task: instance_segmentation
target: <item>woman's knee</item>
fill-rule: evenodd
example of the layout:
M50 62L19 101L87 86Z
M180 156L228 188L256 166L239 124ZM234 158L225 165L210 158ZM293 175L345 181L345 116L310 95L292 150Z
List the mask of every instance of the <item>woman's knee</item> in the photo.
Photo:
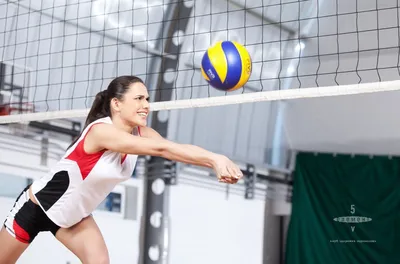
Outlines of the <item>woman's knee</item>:
M0 264L7 263L16 263L19 258L29 245L30 244L21 242L11 235L4 227L0 227Z
M97 252L99 253L92 252L88 252L88 254L86 254L85 259L81 260L84 264L109 264L110 262L108 251L104 251L106 252Z

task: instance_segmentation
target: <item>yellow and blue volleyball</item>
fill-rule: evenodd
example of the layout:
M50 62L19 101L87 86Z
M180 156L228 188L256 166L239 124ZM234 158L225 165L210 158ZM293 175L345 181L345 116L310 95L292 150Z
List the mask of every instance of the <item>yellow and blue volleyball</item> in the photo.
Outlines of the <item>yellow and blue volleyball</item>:
M220 41L206 51L202 59L201 66L202 77L214 88L225 91L233 91L240 88L245 85L247 81L248 81L252 71L252 63L250 55L244 46L234 41Z

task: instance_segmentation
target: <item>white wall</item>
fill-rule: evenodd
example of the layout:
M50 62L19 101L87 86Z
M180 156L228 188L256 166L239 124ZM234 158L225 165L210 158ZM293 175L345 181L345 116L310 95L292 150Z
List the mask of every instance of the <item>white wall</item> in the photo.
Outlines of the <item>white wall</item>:
M264 214L264 202L256 200L244 200L243 196L230 195L228 200L225 199L225 193L223 192L181 184L173 187L170 194L170 198L171 234L170 263L175 264L210 264L215 263L244 264L255 264L262 263L262 259Z
M285 133L290 143L291 148L304 151L345 153L372 154L379 155L400 155L400 127L397 116L400 112L398 105L400 97L399 91L391 91L393 92L376 93L357 95L295 100L286 102L286 109L284 125ZM314 114L318 112L318 116Z

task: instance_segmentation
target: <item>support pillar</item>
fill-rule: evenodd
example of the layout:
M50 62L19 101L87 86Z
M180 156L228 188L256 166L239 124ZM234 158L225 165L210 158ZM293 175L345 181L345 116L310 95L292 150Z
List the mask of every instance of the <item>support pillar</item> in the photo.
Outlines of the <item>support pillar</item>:
M244 174L245 192L245 199L254 199L255 189L256 178L257 176L255 169L255 166L251 164L247 164L246 169L243 174Z
M168 214L169 198L169 186L176 183L175 164L160 157L150 157L147 162L145 194L144 217L142 224L142 233L144 237L141 249L141 262L144 264L165 264L169 263L169 247L170 223ZM175 72L178 65L178 59L182 43L172 41L174 33L179 31L186 32L186 28L189 20L192 7L185 5L182 0L171 6L173 14L169 19L169 25L165 26L164 36L167 36L165 42L164 52L178 56L175 58L162 57L160 73L156 86L157 88L154 101L169 101L172 97L176 78L164 78L164 73L169 72ZM153 112L151 125L159 134L165 138L168 136L168 131L169 111Z

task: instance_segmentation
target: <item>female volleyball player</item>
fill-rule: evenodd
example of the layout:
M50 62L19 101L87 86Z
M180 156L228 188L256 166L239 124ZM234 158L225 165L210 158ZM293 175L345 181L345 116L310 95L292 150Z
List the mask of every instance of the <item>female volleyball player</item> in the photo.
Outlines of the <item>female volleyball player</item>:
M150 155L201 166L213 168L220 182L235 183L243 176L240 169L230 160L224 156L207 151L197 146L175 143L163 138L151 128L146 126L146 119L149 112L148 92L142 80L133 76L122 76L114 79L109 85L107 89L97 94L86 121L85 126L80 136L73 142L59 162L53 167L48 175L35 181L20 194L5 221L4 226L0 232L0 263L15 263L20 256L39 232L46 231L52 232L56 238L77 256L84 264L93 263L97 264L110 263L107 248L101 233L91 214L118 183L131 177L138 155Z

